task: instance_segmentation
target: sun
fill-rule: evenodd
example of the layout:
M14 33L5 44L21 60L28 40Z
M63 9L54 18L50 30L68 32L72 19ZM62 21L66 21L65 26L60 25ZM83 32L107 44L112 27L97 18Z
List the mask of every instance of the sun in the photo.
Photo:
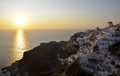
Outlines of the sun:
M21 26L20 27L25 25L26 19L24 16L16 16L15 18L15 22L17 26Z

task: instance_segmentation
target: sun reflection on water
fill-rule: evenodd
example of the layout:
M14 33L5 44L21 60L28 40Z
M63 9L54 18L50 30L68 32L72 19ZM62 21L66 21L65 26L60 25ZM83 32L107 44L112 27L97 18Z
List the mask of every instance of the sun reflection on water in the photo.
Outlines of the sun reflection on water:
M17 31L14 44L14 54L15 54L13 58L15 59L13 60L18 60L22 58L24 52L27 51L27 45L26 41L23 30L19 29L21 30L17 30Z

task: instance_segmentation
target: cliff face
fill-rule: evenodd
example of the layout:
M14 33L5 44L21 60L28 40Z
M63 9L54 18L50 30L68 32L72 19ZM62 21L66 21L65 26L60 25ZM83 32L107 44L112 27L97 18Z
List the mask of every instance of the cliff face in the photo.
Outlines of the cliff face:
M27 71L31 74L29 75L38 76L42 75L45 76L50 76L56 69L60 64L61 62L57 59L60 58L64 58L68 57L68 53L66 52L68 52L68 48L66 47L67 43L68 42L48 42L50 43L45 43L39 44L41 45L27 52L25 52L23 58L19 61L18 68L24 67L29 70Z
M27 52L25 52L23 57L19 62L18 67L19 69L24 68L25 68L28 73L29 71L30 76L47 76L52 74L58 66L60 62L59 62L57 58L58 58L59 54L60 56L64 55L63 56L65 55L60 52L66 51L63 49L66 43L67 42L59 42L61 43L53 42L48 42L50 43L45 43L39 44L41 45Z
M3 68L2 70L3 72L8 71L12 72L11 73L11 76L18 76L16 75L25 76L49 76L53 75L56 71L56 70L61 64L61 60L60 62L59 58L65 59L64 58L68 57L72 54L76 52L79 49L74 46L77 46L77 44L75 45L69 45L68 47L68 43L67 41L63 41L59 42L51 41L53 42L46 43L42 43L38 46L34 48L33 49L28 51L24 53L23 58L21 60L17 61L10 66L8 67Z

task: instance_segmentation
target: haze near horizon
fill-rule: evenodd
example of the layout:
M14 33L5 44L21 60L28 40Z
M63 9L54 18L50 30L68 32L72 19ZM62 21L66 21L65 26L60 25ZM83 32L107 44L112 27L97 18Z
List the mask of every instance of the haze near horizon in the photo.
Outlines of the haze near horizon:
M74 29L91 28L99 26L100 27L104 27L108 24L105 23L110 20L111 20L115 23L118 23L120 20L120 4L120 0L0 0L0 29L15 29L19 28L26 29Z

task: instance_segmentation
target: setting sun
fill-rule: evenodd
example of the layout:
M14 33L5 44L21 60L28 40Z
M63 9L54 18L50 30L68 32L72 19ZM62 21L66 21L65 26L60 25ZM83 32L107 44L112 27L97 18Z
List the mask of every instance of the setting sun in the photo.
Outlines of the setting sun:
M15 24L16 22L17 26L21 26L25 25L26 19L24 16L17 16L15 19Z

